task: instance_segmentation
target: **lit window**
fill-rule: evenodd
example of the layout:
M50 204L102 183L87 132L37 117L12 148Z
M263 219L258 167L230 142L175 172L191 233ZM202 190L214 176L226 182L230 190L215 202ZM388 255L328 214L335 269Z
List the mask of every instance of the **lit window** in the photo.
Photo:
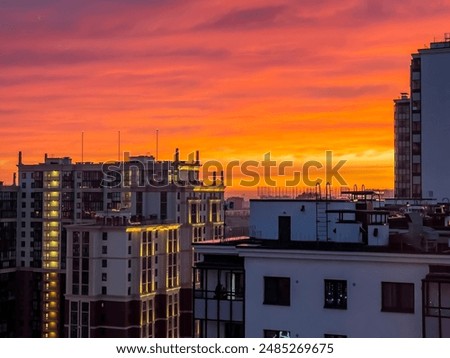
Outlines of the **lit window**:
M347 281L343 280L325 280L325 297L324 308L343 309L347 309Z
M264 332L264 338L291 338L291 334L290 331L282 330L273 330L265 329Z

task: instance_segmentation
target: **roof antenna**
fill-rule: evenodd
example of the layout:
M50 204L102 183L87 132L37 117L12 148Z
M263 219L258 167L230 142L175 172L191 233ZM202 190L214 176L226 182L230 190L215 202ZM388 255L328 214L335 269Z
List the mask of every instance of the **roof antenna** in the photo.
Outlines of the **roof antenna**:
M118 131L118 160L120 163L121 153L120 155L121 151L121 133L122 132Z
M84 133L82 130L81 137L81 163L84 163Z
M156 129L156 158L154 159L158 160L158 150L159 148L158 149L159 144L158 141L159 137L158 139L159 135L159 131L160 130Z

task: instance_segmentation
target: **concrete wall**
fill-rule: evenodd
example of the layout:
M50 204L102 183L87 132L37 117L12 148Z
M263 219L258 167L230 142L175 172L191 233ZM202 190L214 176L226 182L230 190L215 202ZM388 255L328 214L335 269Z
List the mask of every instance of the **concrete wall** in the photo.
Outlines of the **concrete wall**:
M421 83L422 87L421 91L422 121L422 195L425 197L432 197L437 198L440 202L444 198L450 198L450 187L448 183L450 176L450 166L442 160L450 151L450 143L449 139L450 133L450 48L449 51L436 53L425 51L421 53Z
M276 240L278 239L278 216L291 216L291 241L316 241L317 237L316 232L316 201L310 201L289 200L284 201L250 201L250 235L258 238ZM328 230L330 239L334 241L343 241L360 242L359 224L349 224L337 225L338 214L331 212L328 216ZM330 202L327 207L327 210L355 210L355 204L351 202ZM325 211L325 202L319 202ZM346 214L350 218L352 214ZM336 233L332 232L336 228Z
M246 277L246 337L263 337L263 329L291 331L291 337L322 337L326 334L338 334L350 337L422 337L421 281L428 272L428 264L415 263L414 258L405 263L394 257L383 260L382 255L375 255L375 259L371 259L369 254L347 253L318 253L314 254L302 254L302 258L277 257L270 258L270 253L266 258L258 257L245 257ZM415 297L415 314L403 313L381 312L381 281L414 283ZM264 276L272 276L289 277L291 281L291 306L264 305ZM324 279L347 280L347 293L348 297L346 310L324 308Z

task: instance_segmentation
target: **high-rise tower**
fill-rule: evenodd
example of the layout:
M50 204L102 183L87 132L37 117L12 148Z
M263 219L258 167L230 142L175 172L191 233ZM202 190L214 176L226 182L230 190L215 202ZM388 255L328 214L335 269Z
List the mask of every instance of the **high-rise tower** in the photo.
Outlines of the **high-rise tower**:
M396 117L395 133L396 140L395 149L396 153L395 172L396 176L395 187L396 197L404 197L404 193L411 198L434 198L441 202L450 199L450 186L447 181L450 176L450 167L445 161L445 156L450 150L450 96L450 34L446 34L443 41L432 42L429 48L419 49L417 53L412 54L410 70L410 81L409 120L405 120L405 126L399 125ZM402 186L405 182L403 175L409 176L411 193L402 191ZM396 103L396 116L400 107L405 109L407 105L407 97ZM402 156L407 157L408 153L404 153L409 146L409 166L406 160L396 160ZM407 137L409 132L409 145Z

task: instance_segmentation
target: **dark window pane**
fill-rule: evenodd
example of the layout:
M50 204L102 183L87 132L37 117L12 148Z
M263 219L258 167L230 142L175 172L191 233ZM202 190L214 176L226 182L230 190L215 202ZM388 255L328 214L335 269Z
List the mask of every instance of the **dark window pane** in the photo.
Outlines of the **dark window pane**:
M414 283L402 283L382 282L382 311L393 312L414 313Z
M264 277L264 304L281 305L290 306L290 278L280 277Z

